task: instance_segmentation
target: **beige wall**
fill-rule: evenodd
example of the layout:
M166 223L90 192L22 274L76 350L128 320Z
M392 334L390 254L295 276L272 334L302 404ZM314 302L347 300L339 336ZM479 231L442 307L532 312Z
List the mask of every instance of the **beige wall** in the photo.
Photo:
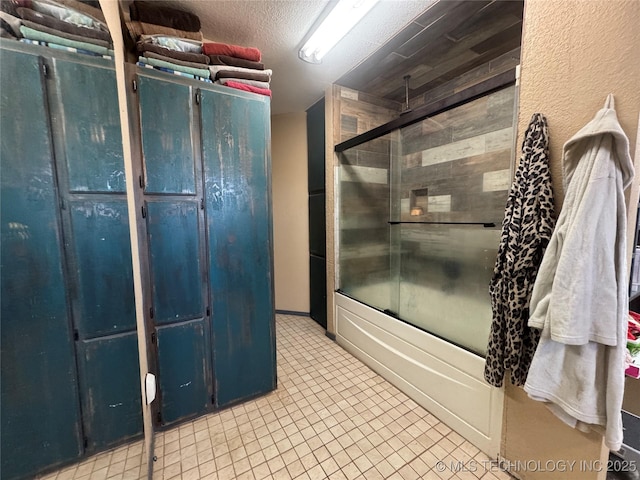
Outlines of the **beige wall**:
M272 187L273 209L274 251L275 309L309 313L309 255L307 166L306 112L272 115Z
M640 20L640 9L636 0L589 1L585 0L526 0L522 49L519 127L519 145L531 115L535 112L541 112L547 117L549 126L551 167L557 206L561 204L563 194L561 161L562 145L594 116L603 105L607 94L613 93L620 122L634 146L636 140L640 102L640 43L638 35ZM506 390L503 442L503 456L510 461L545 460L599 459L603 453L601 437L593 434L586 435L565 426L541 405L529 399L521 389L510 386ZM596 479L599 475L578 470L573 472L517 472L522 479ZM629 204L637 204L637 178Z

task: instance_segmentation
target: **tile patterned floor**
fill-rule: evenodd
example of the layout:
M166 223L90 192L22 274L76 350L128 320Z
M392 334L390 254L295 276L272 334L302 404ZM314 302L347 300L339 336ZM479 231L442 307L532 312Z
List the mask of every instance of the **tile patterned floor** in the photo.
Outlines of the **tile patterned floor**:
M505 480L511 477L489 462L488 457L350 354L326 337L322 328L308 318L285 315L277 315L278 389L270 394L227 410L201 417L191 422L156 435L156 461L154 465L154 479L210 480L317 479L375 480L380 479L407 480ZM146 468L143 464L142 442L139 441L98 455L42 478L49 480L124 480L146 478ZM462 472L454 467L464 465L468 467Z

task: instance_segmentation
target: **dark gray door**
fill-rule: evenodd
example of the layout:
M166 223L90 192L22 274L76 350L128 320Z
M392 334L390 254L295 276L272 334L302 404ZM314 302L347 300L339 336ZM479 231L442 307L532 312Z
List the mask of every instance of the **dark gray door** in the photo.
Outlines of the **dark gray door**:
M325 171L325 102L323 98L307 110L308 177L309 209L309 236L310 268L310 316L326 329L327 323L326 260Z

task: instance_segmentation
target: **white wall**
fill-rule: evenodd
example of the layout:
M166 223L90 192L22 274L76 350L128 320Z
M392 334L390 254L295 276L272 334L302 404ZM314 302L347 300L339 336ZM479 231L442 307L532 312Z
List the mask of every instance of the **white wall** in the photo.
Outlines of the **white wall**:
M273 208L274 250L275 302L276 309L309 313L309 261L307 159L306 112L298 112L272 116L272 186Z

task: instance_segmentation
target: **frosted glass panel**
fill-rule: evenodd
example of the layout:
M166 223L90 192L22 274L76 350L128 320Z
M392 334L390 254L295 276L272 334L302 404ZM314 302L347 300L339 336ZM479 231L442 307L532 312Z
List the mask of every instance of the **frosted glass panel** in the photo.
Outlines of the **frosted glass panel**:
M489 285L497 252L500 230L514 163L514 131L515 87L507 87L343 152L339 154L339 290L353 298L481 355L485 354L492 316L489 293Z
M477 353L485 354L492 316L488 288L495 261L499 239L499 228L488 228L472 225L396 225L400 230L401 244L399 266L400 273L398 314L401 319Z
M383 310L390 309L390 232L389 228L390 200L389 169L392 149L397 149L397 142L393 142L389 134L356 147L340 154L339 183L339 231L340 245L339 252L340 290L348 295L373 307Z

